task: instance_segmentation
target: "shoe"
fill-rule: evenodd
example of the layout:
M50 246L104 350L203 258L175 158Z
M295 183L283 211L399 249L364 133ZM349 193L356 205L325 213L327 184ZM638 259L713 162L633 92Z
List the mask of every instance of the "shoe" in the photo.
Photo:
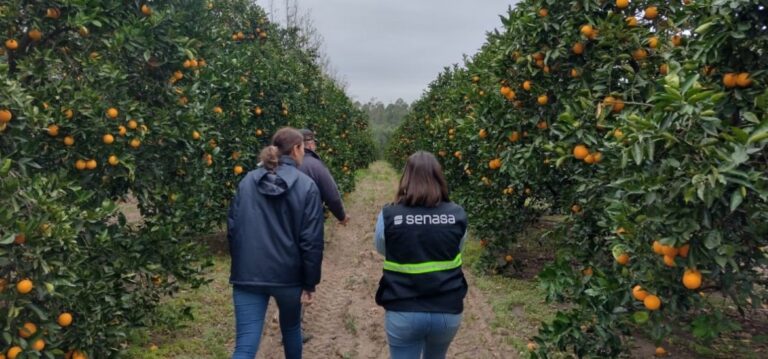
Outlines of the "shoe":
M313 336L312 334L308 334L302 330L302 343L306 343L313 338Z

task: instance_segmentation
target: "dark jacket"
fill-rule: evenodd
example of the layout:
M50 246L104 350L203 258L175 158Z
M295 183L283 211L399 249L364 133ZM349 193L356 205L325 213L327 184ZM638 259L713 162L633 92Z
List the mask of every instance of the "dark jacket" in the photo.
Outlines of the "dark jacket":
M385 258L384 270L376 295L376 302L387 310L409 312L432 312L457 314L463 312L463 300L467 292L468 286L462 271L461 244L467 228L467 216L463 208L451 202L443 202L434 208L418 207L410 207L403 205L388 205L382 211L384 224Z
M303 162L299 169L313 179L319 189L322 200L337 219L341 222L346 216L343 204L339 192L338 187L330 172L316 153L310 150L305 148L305 154Z
M231 259L230 283L237 285L272 286L299 286L311 292L320 281L322 259L324 246L323 237L324 218L318 188L312 180L297 169L295 161L290 156L282 156L274 174L262 168L249 172L239 184L237 193L229 209L227 234Z

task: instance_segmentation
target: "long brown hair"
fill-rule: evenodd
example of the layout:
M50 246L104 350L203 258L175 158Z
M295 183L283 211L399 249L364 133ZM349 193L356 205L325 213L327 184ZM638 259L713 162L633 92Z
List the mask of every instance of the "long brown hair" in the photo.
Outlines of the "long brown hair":
M272 138L272 144L263 149L260 154L260 160L265 168L269 171L273 171L279 164L280 155L290 155L295 147L303 145L303 136L296 129L289 127L284 127L277 131Z
M408 158L403 174L401 178L395 199L395 203L405 205L411 207L435 207L441 202L445 202L449 201L447 182L444 177L441 166L433 154L425 151L417 151Z

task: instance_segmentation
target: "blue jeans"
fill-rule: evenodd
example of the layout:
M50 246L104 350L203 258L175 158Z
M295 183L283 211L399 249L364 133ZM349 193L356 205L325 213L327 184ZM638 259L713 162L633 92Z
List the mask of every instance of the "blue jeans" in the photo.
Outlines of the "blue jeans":
M441 359L445 358L450 344L457 332L460 326L462 315L458 314L417 312L405 312L387 311L385 316L386 320L386 330L392 359Z
M279 310L279 323L282 334L285 359L300 359L302 355L301 320L301 306L300 297L302 291L300 287L263 287L234 285L233 298L235 308L236 330L236 337L235 350L231 359L254 359L258 350L263 329L265 316L270 297L275 297Z

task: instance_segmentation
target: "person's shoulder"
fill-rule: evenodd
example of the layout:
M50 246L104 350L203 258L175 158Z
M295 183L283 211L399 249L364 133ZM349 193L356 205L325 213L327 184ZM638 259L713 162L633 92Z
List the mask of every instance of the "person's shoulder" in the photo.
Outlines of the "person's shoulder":
M448 209L453 210L464 212L465 211L463 207L460 205L454 202L451 201L445 202L441 205Z
M300 166L302 169L307 168L307 169L312 168L316 168L322 166L324 166L323 162L318 158L312 156L307 153L306 153L303 160L302 165Z
M308 174L298 169L296 169L297 175L298 176L297 181L299 183L304 187L306 187L308 190L314 187L316 191L317 190L317 186L313 178L308 175Z

